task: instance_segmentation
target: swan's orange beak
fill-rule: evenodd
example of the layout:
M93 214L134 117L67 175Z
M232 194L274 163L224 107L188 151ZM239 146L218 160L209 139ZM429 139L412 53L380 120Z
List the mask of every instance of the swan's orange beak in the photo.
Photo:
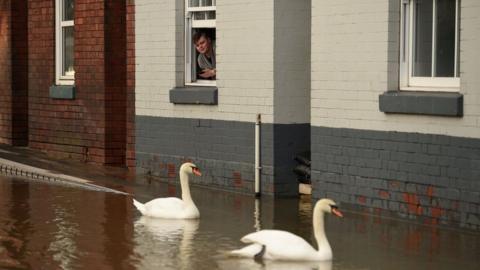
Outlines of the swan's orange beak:
M343 217L343 215L337 208L333 208L332 206L331 212L335 215L339 217Z
M193 168L192 169L193 173L198 176L201 176L202 175L199 169L195 167Z

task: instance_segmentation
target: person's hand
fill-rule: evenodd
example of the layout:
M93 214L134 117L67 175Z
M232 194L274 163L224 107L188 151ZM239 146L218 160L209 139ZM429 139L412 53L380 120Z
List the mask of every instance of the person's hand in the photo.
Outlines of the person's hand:
M211 78L215 76L216 74L216 70L214 69L205 69L198 75L202 78Z

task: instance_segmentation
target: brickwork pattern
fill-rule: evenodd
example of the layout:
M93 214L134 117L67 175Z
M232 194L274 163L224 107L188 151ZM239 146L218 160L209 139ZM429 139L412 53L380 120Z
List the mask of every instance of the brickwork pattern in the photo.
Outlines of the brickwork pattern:
M125 165L126 139L126 9L125 3L111 0L77 0L75 6L75 84L76 96L75 100L50 99L48 91L49 87L55 83L54 68L54 49L55 43L54 36L54 1L40 0L31 0L29 4L29 116L29 147L43 150L58 157L66 157L100 164Z
M105 159L107 164L126 164L127 118L127 99L127 78L127 50L126 11L127 7L125 1L107 0L105 3L106 14L105 15L105 66L105 121Z
M126 19L126 51L127 55L126 74L126 149L126 166L132 170L135 170L135 0L127 0Z
M398 90L399 70L400 0L388 0L358 1L340 0L336 1L320 0L312 2L312 50L311 61L312 65L311 120L312 126L363 129L367 128L375 130L410 132L419 132L429 134L442 134L452 136L478 138L480 133L479 76L477 64L480 60L479 45L478 24L480 8L478 1L474 0L461 1L460 70L461 83L459 92L465 96L463 117L459 118L395 114L385 114L379 111L378 96L387 90Z
M12 120L11 109L12 105L11 72L11 62L12 58L11 53L11 1L1 1L0 4L0 143L11 144L12 140Z
M219 188L241 192L253 192L254 174L254 124L250 123L213 120L174 118L165 118L137 116L136 121L136 149L137 169L138 173L145 173L165 177L169 177L175 174L168 173L168 165L177 166L186 160L191 160L201 167L207 173L197 180L204 185L214 188ZM262 125L262 147L261 152L262 172L262 192L268 194L280 192L281 184L278 188L274 185L273 156L273 130L271 125Z
M273 1L261 0L244 0L240 2L218 1L216 17L217 53L217 84L219 91L219 106L176 106L169 102L169 90L177 86L183 86L184 80L184 9L182 0L165 0L157 1L137 0L135 5L136 15L135 25L136 37L135 51L136 55L136 114L149 116L197 118L254 122L257 113L262 113L263 121L272 123L273 117ZM238 46L238 37L253 42L244 42L242 46Z
M414 219L430 224L451 224L480 230L480 160L480 140L476 139L414 133L366 131L347 129L337 129L313 127L312 132L312 179L315 197L331 197L338 201L370 208L391 211L402 217Z
M26 0L11 1L12 9L12 94L12 145L21 146L26 146L28 142L28 24L27 16L28 14L28 1Z
M172 167L178 166L186 160L192 160L202 166L206 174L197 179L200 183L210 187L243 192L253 192L254 172L254 143L255 125L251 123L230 121L198 119L152 117L145 116L136 116L136 150L137 172L164 177L170 177L176 173L169 173L168 164ZM262 193L283 196L296 195L298 190L297 180L292 171L295 165L294 156L299 153L308 149L310 142L307 138L310 131L309 127L305 125L283 125L261 124L261 163Z

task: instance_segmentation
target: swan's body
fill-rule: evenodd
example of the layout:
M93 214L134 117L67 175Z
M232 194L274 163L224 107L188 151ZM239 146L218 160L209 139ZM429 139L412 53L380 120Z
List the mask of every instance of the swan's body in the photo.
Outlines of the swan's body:
M198 210L191 197L189 186L189 175L194 174L201 175L199 169L193 163L184 163L181 167L179 172L182 192L182 199L174 197L164 198L158 198L143 204L134 199L133 202L136 208L145 216L170 219L194 219L199 218L200 215Z
M341 212L337 210L335 202L329 199L322 199L317 202L314 209L313 222L314 232L318 246L318 250L314 249L311 245L302 238L289 232L277 230L263 230L246 235L240 241L251 244L241 249L232 251L231 255L243 257L248 257L257 259L278 260L303 261L324 261L332 259L332 251L324 231L324 213L332 213L338 216L342 216Z

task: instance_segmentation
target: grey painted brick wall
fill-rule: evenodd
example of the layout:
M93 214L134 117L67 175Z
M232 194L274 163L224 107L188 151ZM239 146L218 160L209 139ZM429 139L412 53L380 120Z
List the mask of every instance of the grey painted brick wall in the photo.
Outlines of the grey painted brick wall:
M255 124L244 122L197 119L172 118L145 116L136 116L136 149L137 171L142 174L150 174L161 177L176 177L179 165L187 160L193 161L201 168L204 173L201 178L193 178L194 183L205 185L210 187L247 193L253 193L254 185L254 140ZM306 151L310 144L310 130L308 124L262 124L261 133L262 193L287 196L297 194L298 185L292 170L295 165L293 158L296 154Z
M312 127L312 180L315 197L331 197L344 203L392 211L400 216L415 219L427 223L456 225L480 230L480 140L476 139L414 133L359 130L338 128Z

